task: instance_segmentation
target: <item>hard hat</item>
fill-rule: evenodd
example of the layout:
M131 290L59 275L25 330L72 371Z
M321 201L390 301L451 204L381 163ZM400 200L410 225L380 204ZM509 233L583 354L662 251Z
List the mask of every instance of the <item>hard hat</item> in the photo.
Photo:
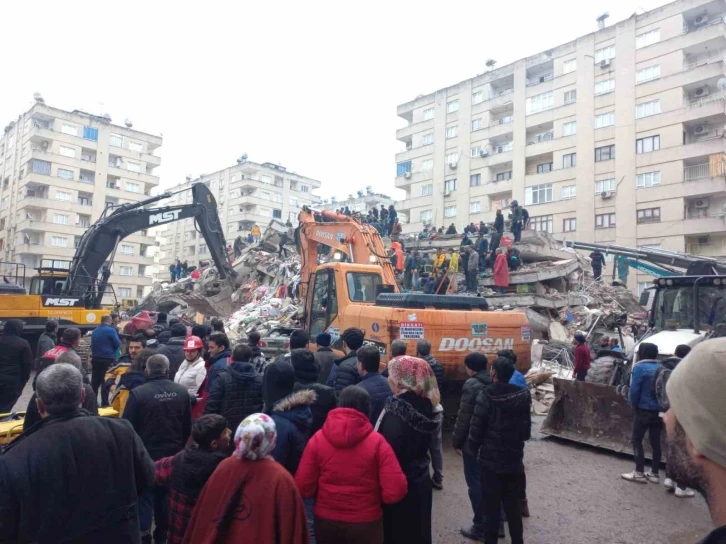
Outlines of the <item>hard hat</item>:
M204 347L202 340L197 336L190 336L185 339L183 350L188 351L200 349L203 349Z

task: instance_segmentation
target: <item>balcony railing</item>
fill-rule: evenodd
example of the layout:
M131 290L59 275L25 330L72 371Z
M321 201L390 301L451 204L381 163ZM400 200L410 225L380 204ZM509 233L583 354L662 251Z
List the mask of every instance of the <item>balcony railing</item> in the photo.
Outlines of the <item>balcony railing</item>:
M687 100L686 107L693 109L699 107L721 100L725 99L724 93L720 92L713 92L715 93L699 98Z
M710 175L709 163L705 163L703 164L693 165L684 167L684 181L692 181L704 179L708 179Z
M685 71L689 71L704 65L715 63L724 62L724 51L719 51L721 52L716 52L707 58L693 61L689 61L689 59L686 59L683 70Z
M720 14L718 15L714 14L712 19L704 24L695 25L693 22L689 23L685 23L683 27L683 34L694 32L716 25L724 23L723 16L725 14Z

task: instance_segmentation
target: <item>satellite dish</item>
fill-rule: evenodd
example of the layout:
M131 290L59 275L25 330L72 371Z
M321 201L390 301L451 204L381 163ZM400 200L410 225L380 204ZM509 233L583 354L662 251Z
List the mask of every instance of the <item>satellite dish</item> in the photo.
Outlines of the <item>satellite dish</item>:
M133 125L132 121L130 119L126 118L124 122L125 126L129 128L131 128Z
M35 92L33 95L33 97L36 102L43 103L45 102L43 97L40 92Z
M190 182L192 180L192 176L191 175L187 175L186 177L186 181Z
M110 122L111 122L112 119L109 113L105 113L101 116L105 119Z
M491 69L496 65L497 61L491 58L486 60L485 65L490 69Z

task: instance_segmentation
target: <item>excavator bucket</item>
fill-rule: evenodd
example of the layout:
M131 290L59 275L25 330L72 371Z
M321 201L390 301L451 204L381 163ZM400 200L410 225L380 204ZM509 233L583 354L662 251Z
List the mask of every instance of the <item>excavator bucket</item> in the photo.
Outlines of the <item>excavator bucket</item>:
M555 400L550 409L541 430L543 434L590 445L620 453L633 454L631 441L632 421L632 410L625 399L614 386L554 378ZM645 439L644 444L647 458L651 456L650 448Z

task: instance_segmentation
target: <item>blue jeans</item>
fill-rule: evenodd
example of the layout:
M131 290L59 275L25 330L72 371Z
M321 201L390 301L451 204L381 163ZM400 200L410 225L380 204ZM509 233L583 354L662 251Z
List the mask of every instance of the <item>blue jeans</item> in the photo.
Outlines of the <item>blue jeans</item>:
M468 493L474 515L473 521L474 525L481 526L484 524L483 513L481 506L482 497L480 476L481 472L480 467L477 460L476 455L471 455L465 452L462 452L465 479L468 489Z
M442 434L442 421L439 422L437 430L432 436L431 442L429 448L431 460L431 464L433 469L433 480L437 483L442 483L443 479L443 467Z
M152 520L155 520L154 541L161 542L167 540L169 513L169 488L164 486L151 486L140 495L138 505L140 530L142 536L150 534L152 524Z

